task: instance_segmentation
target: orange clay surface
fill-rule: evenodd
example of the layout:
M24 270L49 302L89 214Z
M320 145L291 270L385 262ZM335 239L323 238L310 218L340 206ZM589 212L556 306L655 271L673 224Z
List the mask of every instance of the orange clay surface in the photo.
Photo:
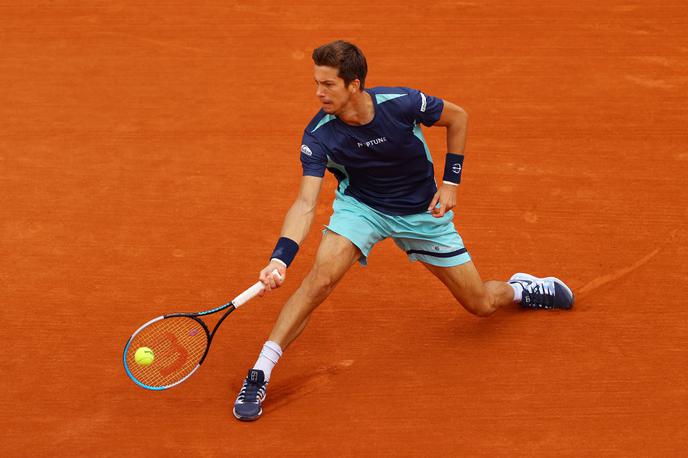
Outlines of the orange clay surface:
M328 2L211 1L113 2L6 2L0 8L0 278L3 338L0 413L0 451L3 456L438 456L682 456L688 447L688 209L688 8L683 0L642 1ZM328 175L313 227L282 289L246 305L225 322L201 371L179 387L159 394L139 389L124 374L120 355L127 336L142 323L164 312L207 309L228 300L255 281L272 248L300 180L299 146L302 130L318 109L309 54L315 46L340 37L361 45L369 61L368 86L404 84L462 105L470 115L467 157L455 221L484 279L505 279L517 271L562 277L576 290L578 302L573 312L528 312L509 307L484 320L468 314L421 264L410 264L390 240L374 248L368 267L354 266L275 369L261 421L248 425L233 420L230 407L281 306L308 271L330 211L335 179ZM425 130L437 164L443 164L444 130Z

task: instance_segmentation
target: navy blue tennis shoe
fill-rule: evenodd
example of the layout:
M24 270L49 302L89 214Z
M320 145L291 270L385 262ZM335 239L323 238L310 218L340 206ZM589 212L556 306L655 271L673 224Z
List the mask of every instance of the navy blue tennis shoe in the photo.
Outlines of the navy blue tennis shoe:
M250 369L241 390L235 401L233 411L234 417L241 421L253 421L258 419L262 414L262 403L266 396L266 391L268 383L264 378L264 373L262 370Z
M562 281L554 277L548 277L540 278L524 273L517 273L510 278L509 283L513 284L516 283L521 285L523 289L521 305L526 308L557 309L572 309L574 302L574 295L570 288Z

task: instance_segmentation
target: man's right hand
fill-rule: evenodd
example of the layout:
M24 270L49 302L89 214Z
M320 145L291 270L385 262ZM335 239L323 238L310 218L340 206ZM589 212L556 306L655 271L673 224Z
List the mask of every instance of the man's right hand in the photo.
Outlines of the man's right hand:
M282 264L272 260L265 268L260 271L259 280L267 287L258 295L262 296L266 292L281 286L286 277L286 267ZM279 274L279 278L272 273L277 270Z

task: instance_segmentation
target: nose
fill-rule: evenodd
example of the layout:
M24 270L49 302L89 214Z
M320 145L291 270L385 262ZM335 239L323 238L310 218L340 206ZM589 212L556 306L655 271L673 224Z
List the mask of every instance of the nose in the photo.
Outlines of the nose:
M324 97L324 91L321 85L317 85L316 88L316 95L319 99L320 98Z

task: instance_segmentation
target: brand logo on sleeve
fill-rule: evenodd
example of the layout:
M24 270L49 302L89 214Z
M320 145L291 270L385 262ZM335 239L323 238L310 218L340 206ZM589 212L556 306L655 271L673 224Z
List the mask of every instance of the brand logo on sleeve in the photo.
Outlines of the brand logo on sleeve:
M427 102L426 97L421 91L420 94L422 101L420 109L421 112L425 112L426 110Z
M312 156L312 152L310 148L307 145L303 144L301 146L301 153L302 153L308 156Z

